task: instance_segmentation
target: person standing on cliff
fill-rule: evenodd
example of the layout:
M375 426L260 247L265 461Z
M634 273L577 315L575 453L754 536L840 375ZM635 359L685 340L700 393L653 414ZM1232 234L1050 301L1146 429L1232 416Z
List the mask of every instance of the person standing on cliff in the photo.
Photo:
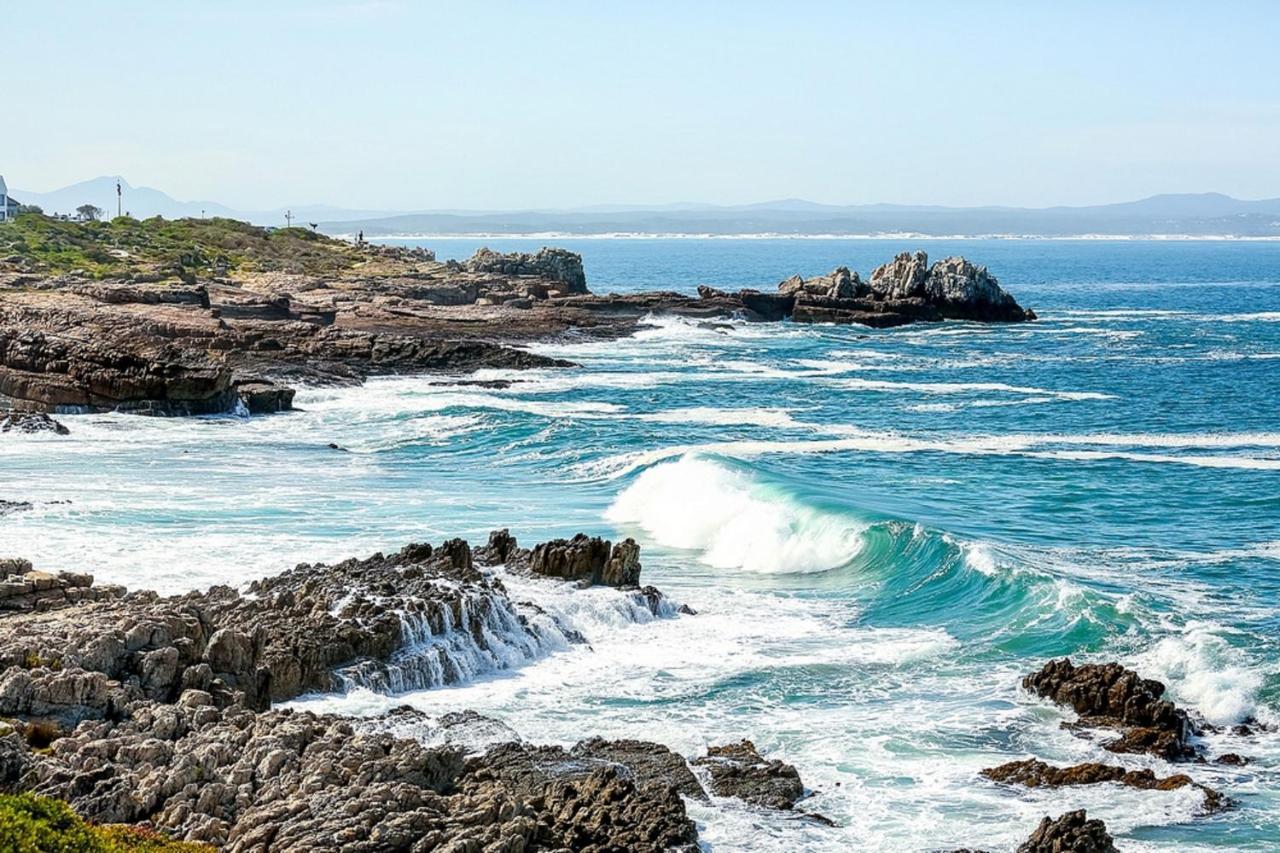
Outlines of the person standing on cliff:
M363 245L364 243L363 231L361 229L358 233L358 237L357 241L359 245Z

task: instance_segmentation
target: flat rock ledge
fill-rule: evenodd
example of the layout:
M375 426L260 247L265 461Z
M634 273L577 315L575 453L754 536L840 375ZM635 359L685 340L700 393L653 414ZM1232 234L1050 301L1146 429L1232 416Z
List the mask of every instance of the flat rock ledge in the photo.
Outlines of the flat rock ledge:
M718 796L735 797L750 804L772 809L789 810L804 796L804 787L796 767L778 760L769 760L763 757L749 739L734 743L709 747L707 754L695 760L694 765L708 773L711 792Z

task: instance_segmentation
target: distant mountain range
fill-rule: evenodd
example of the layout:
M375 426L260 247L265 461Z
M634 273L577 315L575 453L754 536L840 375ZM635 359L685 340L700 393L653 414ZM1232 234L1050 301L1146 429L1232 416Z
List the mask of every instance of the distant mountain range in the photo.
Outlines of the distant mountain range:
M300 205L263 211L238 210L214 201L179 201L157 189L131 186L122 179L123 209L136 217L226 216L269 225L284 224L285 210L291 210L295 224L317 223L321 231L332 234L354 234L362 230L367 238L401 235L640 234L693 234L864 235L909 233L930 236L1182 236L1280 238L1280 199L1247 201L1216 193L1158 195L1137 201L1095 206L1034 208L992 206L971 208L877 204L841 206L791 199L732 206L691 203L660 205L605 205L564 210L404 212L339 208L325 205ZM112 215L116 208L115 177L101 177L44 194L11 188L10 193L21 202L40 205L46 212L70 213L83 203L92 203Z

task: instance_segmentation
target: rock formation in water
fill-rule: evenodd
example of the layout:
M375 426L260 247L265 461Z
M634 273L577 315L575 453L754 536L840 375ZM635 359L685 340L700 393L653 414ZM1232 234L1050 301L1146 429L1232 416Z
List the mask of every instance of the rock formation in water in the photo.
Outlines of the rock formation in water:
M960 319L990 322L1017 322L1034 319L1034 314L1020 307L987 270L960 257L949 257L930 266L925 252L901 254L873 271L869 284L843 266L825 276L808 279L794 277L779 284L779 292L793 296L795 301L790 313L799 322L856 323L880 327L896 326L920 320Z
M1056 767L1035 759L1026 759L983 770L981 775L998 783L1022 785L1031 788L1050 788L1107 783L1114 783L1141 790L1169 791L1189 786L1199 789L1203 793L1207 812L1217 811L1225 806L1225 799L1219 792L1197 783L1184 773L1160 778L1150 769L1130 770L1117 766L1098 763L1085 763L1063 768Z
M1073 665L1068 658L1048 662L1042 669L1023 679L1023 687L1033 693L1072 708L1080 716L1076 724L1083 727L1101 727L1119 730L1120 737L1106 744L1105 748L1116 753L1150 753L1169 760L1192 758L1197 753L1187 741L1196 729L1187 713L1162 697L1165 691L1164 685L1157 681L1144 678L1117 663Z
M1038 827L1026 841L1017 848L1017 853L1118 853L1113 840L1102 821L1088 818L1085 810L1076 810L1062 815L1055 819L1046 816Z
M796 767L778 760L769 760L760 755L754 744L747 739L731 744L709 747L706 755L696 760L695 765L706 770L709 776L712 794L735 797L753 805L776 809L790 809L804 796L804 788Z
M43 412L7 412L0 416L0 433L21 433L30 434L47 432L57 435L68 435L71 431L64 425Z

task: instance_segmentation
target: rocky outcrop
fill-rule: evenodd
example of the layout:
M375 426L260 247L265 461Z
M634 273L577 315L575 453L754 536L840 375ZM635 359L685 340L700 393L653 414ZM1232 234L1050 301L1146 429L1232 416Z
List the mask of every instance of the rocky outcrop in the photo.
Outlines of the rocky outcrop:
M1118 853L1103 821L1089 818L1084 810L1077 810L1062 815L1055 819L1046 816L1038 827L1026 841L1017 848L1017 853Z
M148 592L127 594L118 587L94 587L88 575L36 573L24 560L0 564L9 579L0 585L0 610L25 611L0 620L0 714L40 716L66 728L86 719L110 718L136 698L172 703L185 689L203 690L219 708L238 702L256 710L311 690L341 690L357 686L384 692L425 689L463 681L483 672L531 660L574 641L576 633L531 603L511 600L501 580L483 568L499 564L502 551L527 563L531 555L504 532L496 532L487 547L474 550L463 540L410 545L390 557L380 554L330 565L301 565L285 573L250 584L245 595L226 587L164 599ZM590 568L603 579L639 578L638 545L624 543L603 549L604 560ZM624 592L653 614L675 613L655 589ZM577 554L554 543L539 553ZM567 542L592 542L583 535Z
M1036 788L1050 788L1107 783L1114 783L1141 790L1169 791L1191 786L1203 792L1206 812L1217 811L1225 806L1225 798L1218 792L1194 782L1189 776L1182 774L1158 778L1151 769L1130 770L1117 766L1098 763L1086 763L1064 768L1055 767L1034 758L1020 761L1015 761L981 771L983 776L998 783Z
M949 257L932 265L924 284L924 299L937 307L942 315L949 318L1012 322L1034 319L1034 314L1020 307L1014 299L1000 287L998 281L990 274L985 266L978 266L962 257Z
M0 605L0 611L48 611L74 604L118 598L124 594L124 588L116 586L94 586L92 575L63 571L56 574L34 570L29 561L18 559L0 560Z
M370 722L286 711L255 713L238 706L218 710L202 692L189 689L174 705L135 702L121 720L86 722L36 756L15 732L0 737L0 783L68 800L84 817L101 822L149 822L176 838L212 843L228 851L370 851L567 849L660 851L696 849L696 831L675 788L612 762L585 759L558 748L509 743L467 760L454 746L426 747L417 741L370 729Z
M1106 744L1104 748L1117 753L1149 753L1171 760L1191 758L1197 754L1188 741L1195 729L1187 713L1162 697L1165 691L1164 685L1155 680L1145 679L1117 663L1073 665L1068 658L1048 662L1041 670L1024 678L1023 687L1032 693L1070 707L1079 715L1077 726L1119 729L1120 737Z
M479 249L464 265L467 271L481 273L497 273L510 276L531 276L547 280L560 285L542 292L541 297L588 293L581 255L562 249L544 247L536 253L498 253L486 248Z
M804 796L804 788L796 767L777 760L768 760L761 756L751 741L745 740L730 744L709 747L706 755L693 762L708 773L712 793L718 796L735 797L753 805L777 809L790 809Z
M46 432L58 435L67 435L71 432L67 427L47 414L39 412L7 412L0 416L0 433L7 433L12 432L30 434Z

